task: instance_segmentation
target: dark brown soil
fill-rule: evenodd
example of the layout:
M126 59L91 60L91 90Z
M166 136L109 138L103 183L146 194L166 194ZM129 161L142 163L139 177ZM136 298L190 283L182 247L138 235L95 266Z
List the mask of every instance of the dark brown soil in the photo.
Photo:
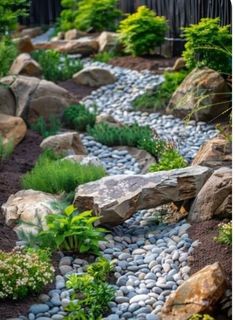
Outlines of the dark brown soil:
M70 92L75 98L76 99L79 101L85 97L91 94L92 91L97 89L96 87L92 87L80 85L77 85L72 79L61 82L58 82L58 86L59 85Z
M162 74L163 73L165 68L172 67L176 61L177 57L172 58L168 59L158 55L154 56L138 57L129 56L126 56L114 58L108 63L115 66L117 66L127 68L139 71L145 70L149 70L158 74Z

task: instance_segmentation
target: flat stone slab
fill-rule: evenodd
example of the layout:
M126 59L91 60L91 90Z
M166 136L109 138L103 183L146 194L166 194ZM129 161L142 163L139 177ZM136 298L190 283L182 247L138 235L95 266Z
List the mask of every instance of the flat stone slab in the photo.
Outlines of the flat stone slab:
M105 177L97 181L88 183L80 186L76 189L74 201L75 206L80 210L93 210L94 214L102 216L101 221L102 225L113 226L118 225L131 217L137 210L153 208L166 203L185 200L195 198L202 187L211 174L211 169L200 166L191 166L185 168L142 175L118 175Z

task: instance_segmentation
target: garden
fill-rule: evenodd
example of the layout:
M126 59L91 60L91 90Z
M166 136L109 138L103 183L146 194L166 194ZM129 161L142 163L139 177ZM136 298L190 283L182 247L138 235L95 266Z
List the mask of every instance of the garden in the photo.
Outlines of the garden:
M118 0L60 0L61 9L56 18L50 25L37 25L24 21L32 21L32 3L26 0L1 0L0 11L0 320L221 320L232 319L232 42L231 25L225 23L220 16L203 16L195 23L188 23L178 29L184 47L177 55L172 51L173 45L168 46L175 16L162 15L146 5L139 5L127 14Z

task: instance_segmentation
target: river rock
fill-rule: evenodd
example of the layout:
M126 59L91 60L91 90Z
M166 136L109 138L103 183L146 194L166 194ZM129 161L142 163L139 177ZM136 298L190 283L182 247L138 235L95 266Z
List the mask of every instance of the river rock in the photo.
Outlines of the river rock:
M87 85L91 87L97 87L114 83L116 80L115 76L109 71L105 69L94 67L89 67L91 68L86 68L82 70L75 74L74 74L73 78L74 82L80 85Z
M193 275L181 285L178 288L175 292L171 293L162 309L161 316L161 320L187 320L194 314L200 313L201 314L211 312L219 300L223 295L226 289L226 282L224 274L220 265L217 261L216 263L207 266Z
M179 201L194 198L198 193L212 172L207 167L195 166L180 169L165 171L143 175L119 175L103 178L95 182L91 182L80 186L76 189L74 204L81 210L93 210L95 214L102 215L101 223L110 226L117 225L128 219L138 210L143 209L153 208L172 201Z
M214 172L211 176L207 181L198 194L190 210L188 218L190 222L199 222L211 219L214 217L218 217L219 219L227 217L231 217L232 213L232 169L223 167Z

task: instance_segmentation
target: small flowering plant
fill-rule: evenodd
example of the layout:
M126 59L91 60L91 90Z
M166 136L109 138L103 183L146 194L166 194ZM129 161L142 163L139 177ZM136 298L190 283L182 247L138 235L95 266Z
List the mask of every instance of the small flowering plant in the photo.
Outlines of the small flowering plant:
M214 239L218 242L222 244L231 245L232 245L232 221L231 221L227 223L221 223L218 225L218 229L219 233L217 237Z
M20 299L25 297L31 292L39 292L42 288L53 280L54 268L51 266L49 257L47 251L39 250L29 249L27 250L14 250L11 252L6 252L0 251L0 299L9 298L16 299Z

